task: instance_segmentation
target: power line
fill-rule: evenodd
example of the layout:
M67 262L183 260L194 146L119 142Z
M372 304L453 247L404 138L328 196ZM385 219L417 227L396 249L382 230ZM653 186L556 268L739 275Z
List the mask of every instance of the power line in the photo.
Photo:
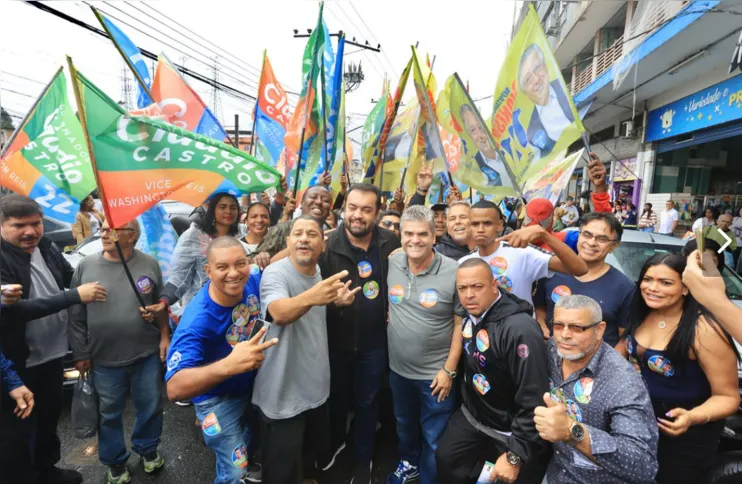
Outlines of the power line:
M368 62L377 73L380 77L384 78L384 73L380 72L376 65L375 66L374 61L365 51L361 53ZM344 22L337 14L330 9L330 4L327 4L325 11L332 15L341 26ZM343 13L354 28L360 32L361 30L344 12ZM338 3L337 6L342 8ZM375 61L378 62L378 59Z
M363 24L367 29L373 40L379 45L378 39L373 33L367 24L354 5L351 0L349 3L351 7L359 18ZM397 78L399 77L396 70L394 66L386 54L384 49L382 49L382 54L386 60L391 70L391 73Z
M37 80L26 77L7 71L0 71L0 74L4 74L12 76L26 81L36 83L41 85L45 85L46 84L42 82Z
M53 8L46 4L35 1L26 1L25 3L85 29L108 39L108 35L104 31L82 21L65 13ZM180 71L189 76L211 86L215 85L226 93L238 98L246 98L252 101L256 101L255 96L246 93L223 83L214 81L197 72L183 66L176 65ZM156 61L158 56L150 51L140 48L142 55L147 58ZM112 76L117 78L119 76Z

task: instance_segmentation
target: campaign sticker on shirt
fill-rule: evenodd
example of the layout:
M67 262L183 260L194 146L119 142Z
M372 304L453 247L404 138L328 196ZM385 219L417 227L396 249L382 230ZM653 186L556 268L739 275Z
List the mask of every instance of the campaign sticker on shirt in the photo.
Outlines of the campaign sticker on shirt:
M565 405L566 399L563 389L558 387L556 387L551 390L550 394L552 399Z
M520 344L519 346L518 344L516 351L518 356L523 359L527 358L529 355L529 349L527 345L525 344Z
M260 269L259 265L255 264L251 264L250 269L250 274L255 275L259 274L260 273Z
M379 293L379 284L375 281L369 281L364 284L363 289L363 293L365 297L371 300L375 299Z
M552 292L551 298L554 303L556 303L563 297L572 294L570 288L564 285L558 285Z
M565 404L568 415L575 420L582 423L582 418L581 411L579 407L573 400L567 399Z
M372 267L370 263L366 261L361 261L357 266L359 274L360 277L365 279L372 275Z
M482 352L486 351L490 346L490 342L489 335L485 329L481 329L477 334L476 340L476 344L478 351Z
M513 284L512 280L508 277L503 275L504 276L500 276L496 277L496 281L500 289L504 290L509 293L512 292Z
M467 318L466 322L464 323L464 327L462 331L462 336L467 339L472 337L473 331L472 326L473 328L472 322L471 320Z
M495 276L504 275L507 271L508 267L508 263L506 259L498 256L491 259L489 263L492 271Z
M583 377L578 380L574 385L573 392L577 401L583 404L588 404L591 399L591 395L593 388L594 379L587 377Z
M674 375L674 367L671 361L667 358L661 355L655 355L650 357L648 361L648 365L649 369L653 371L666 377L670 377Z
M438 297L437 292L433 289L428 289L419 294L419 301L421 305L427 308L431 308L436 305L438 301Z
M477 390L481 395L485 395L490 389L490 384L486 378L483 374L475 374L473 377L473 384Z
M401 303L404 298L404 287L400 285L393 285L389 290L389 298L392 303L397 304Z
M629 355L632 355L634 346L633 345L633 338L630 336L628 336L626 340L626 344L627 350Z
M226 339L227 343L233 346L240 342L240 341L244 340L245 334L245 327L243 326L231 325L228 329L226 333Z
M247 299L248 303L247 307L248 311L251 316L257 316L260 312L260 307L259 303L258 298L255 294L250 294Z
M247 468L247 450L245 444L237 446L233 451L231 458L234 466L240 468Z
M147 276L142 276L137 279L136 284L137 288L140 293L144 295L148 294L153 291L154 284L153 280Z
M221 432L221 428L215 413L212 412L205 417L202 423L202 431L208 436L214 436Z
M232 322L237 326L244 326L247 324L249 317L249 313L248 306L243 303L238 304L240 305L235 306L232 312Z
M169 360L168 359L167 367L168 371L171 371L175 369L179 364L181 360L182 356L180 352L176 351L171 355L171 356Z

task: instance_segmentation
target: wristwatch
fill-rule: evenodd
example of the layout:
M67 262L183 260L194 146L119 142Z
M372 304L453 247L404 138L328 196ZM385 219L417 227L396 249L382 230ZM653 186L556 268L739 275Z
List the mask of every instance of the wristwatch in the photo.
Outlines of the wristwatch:
M510 451L507 451L506 456L506 458L509 464L513 466L520 466L522 463L522 459L516 454Z
M575 446L584 440L585 435L585 431L583 427L577 422L572 422L570 429L570 437L567 443L571 445Z
M454 369L453 371L449 370L444 366L442 369L450 378L455 379L457 375L457 373Z

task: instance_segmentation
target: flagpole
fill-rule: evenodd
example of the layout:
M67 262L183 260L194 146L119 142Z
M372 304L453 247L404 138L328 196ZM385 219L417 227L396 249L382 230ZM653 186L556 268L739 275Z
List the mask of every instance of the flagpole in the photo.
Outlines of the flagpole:
M263 59L256 98L255 106L254 111L254 121L251 135L250 148L250 154L254 157L255 149L255 134L257 122L257 110L259 109L259 105L261 97L261 91L264 73L267 54L267 49L264 49Z
M40 95L36 99L31 107L19 125L17 129L14 130L10 138L6 143L0 152L0 158L2 158L12 144L19 132L21 132L29 119L35 111L42 98L48 91L50 87L56 78L63 69L63 66L60 66L50 80L45 86Z
M455 71L454 75L468 102L472 107L474 112L482 126L487 126L483 119L479 110L466 89L458 74ZM516 191L520 198L524 198L521 187L519 185L513 171L506 161L505 162L503 157L503 164L510 177ZM486 128L487 135L492 146L499 154L499 150L497 149L497 145L490 130Z
M90 138L88 128L84 102L83 102L76 70L70 56L66 56L72 80L73 88L78 109L79 117L83 130L90 157L91 163L106 217L109 222L115 246L122 263L125 273L132 289L135 294L140 305L144 309L147 305L138 290L121 248L117 233L112 220L103 184L101 182L93 148Z

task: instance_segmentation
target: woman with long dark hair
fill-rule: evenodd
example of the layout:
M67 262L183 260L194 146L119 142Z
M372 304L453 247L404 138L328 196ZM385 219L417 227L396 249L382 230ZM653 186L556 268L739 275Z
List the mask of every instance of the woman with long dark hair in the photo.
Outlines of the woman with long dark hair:
M246 235L240 240L246 244L248 256L252 256L255 252L256 248L260 244L267 234L270 227L270 209L268 205L263 202L254 202L249 205L246 212L245 223L247 230Z
M656 212L652 211L652 204L647 202L644 206L644 209L640 217L638 227L640 231L647 232L653 232L657 226L658 221Z
M739 356L731 338L704 307L699 304L682 283L682 274L686 266L686 258L680 254L659 254L648 259L641 270L632 304L627 328L617 349L639 369L647 385L656 415L660 434L658 453L659 470L656 478L657 484L699 483L713 460L726 417L734 413L739 405L739 388L737 376L737 363Z

